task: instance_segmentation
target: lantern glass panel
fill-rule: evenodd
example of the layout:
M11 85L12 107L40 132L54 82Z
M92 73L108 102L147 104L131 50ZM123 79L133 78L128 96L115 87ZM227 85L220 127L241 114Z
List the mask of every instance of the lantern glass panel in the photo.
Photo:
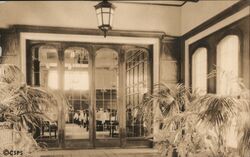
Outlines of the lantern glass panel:
M101 26L102 24L102 14L97 14L98 24L98 26Z
M106 7L102 8L102 12L105 13L110 13L110 8L104 8Z
M98 26L101 26L102 24L102 19L101 8L97 8L99 9L96 9L97 18Z
M110 25L110 22L109 24L110 21L109 22L110 15L109 13L103 13L103 25Z
M97 8L99 9L96 9L96 14L100 14L101 12L101 8Z

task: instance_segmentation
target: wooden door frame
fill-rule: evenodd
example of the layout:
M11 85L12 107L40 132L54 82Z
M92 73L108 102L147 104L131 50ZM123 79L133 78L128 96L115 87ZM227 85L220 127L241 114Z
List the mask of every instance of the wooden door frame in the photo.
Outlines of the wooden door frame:
M160 42L159 38L155 37L139 37L137 36L133 37L115 36L111 36L105 39L101 36L95 35L86 35L64 34L42 33L20 32L20 48L21 52L20 57L20 66L22 71L26 74L26 41L29 40L53 41L72 42L81 42L96 43L119 44L136 44L153 45L153 60L154 64L153 69L154 74L153 77L153 83L159 83L159 66L160 46ZM124 113L119 115L121 120L120 128L119 133L120 131L120 146L123 147L126 145L126 112L122 112ZM95 115L92 113L92 119L90 125L92 125L92 130L90 131L89 138L90 142L93 147L96 147L96 139L95 134L96 130L95 121ZM90 98L91 108L92 112L96 110L95 93L95 86L93 82L90 86L91 90ZM95 73L94 75L95 70L94 66L95 62L94 56L90 55L90 64L91 68L89 68L91 74L89 74L91 81L95 78ZM118 90L118 98L119 106L126 107L125 103L125 99L123 98L125 90L124 88L119 88L124 90ZM125 76L124 71L125 73L124 67L125 69L124 62L121 57L123 53L121 49L119 58L120 62L118 63L120 67L119 66L120 75ZM125 84L124 77L119 77L119 83L118 81L120 87L125 87L124 82ZM95 53L95 50L91 51ZM26 78L25 79L26 82Z

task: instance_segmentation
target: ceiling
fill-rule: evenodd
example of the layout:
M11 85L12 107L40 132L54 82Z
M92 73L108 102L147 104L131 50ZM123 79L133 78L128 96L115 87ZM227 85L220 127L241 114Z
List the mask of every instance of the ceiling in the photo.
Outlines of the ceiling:
M113 3L124 3L129 4L146 5L150 5L165 6L180 7L186 4L187 3L194 3L200 1L198 0L135 0L137 1L133 0L107 0ZM80 0L83 1L94 1L98 2L99 1L103 1L101 0ZM3 3L7 2L5 1L0 1L0 4ZM49 1L51 0L46 0Z

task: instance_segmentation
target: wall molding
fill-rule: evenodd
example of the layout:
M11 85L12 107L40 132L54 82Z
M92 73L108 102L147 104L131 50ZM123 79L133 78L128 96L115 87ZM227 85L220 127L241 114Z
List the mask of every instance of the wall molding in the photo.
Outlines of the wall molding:
M248 0L242 0L237 3L226 9L220 13L207 20L201 24L191 30L183 35L182 38L182 40L186 40L191 37L199 33L216 24L228 17L236 13L241 10L250 5L250 1Z
M248 16L249 16L249 5L250 3L245 1L241 1L217 15L222 15L223 12L223 19L222 17L220 18L222 19L213 21L212 24L207 25L202 28L204 29L197 30L201 27L199 26L193 29L194 30L192 34L189 34L189 35L182 38L181 45L182 52L181 57L182 66L181 71L181 77L182 83L183 81L188 88L189 86L189 80L190 82L189 75L190 68L189 63L189 46L196 41L201 39L223 28L228 26L233 23ZM229 12L231 13L226 15L225 16L225 11L228 13ZM207 23L207 22L208 21L204 22ZM198 32L195 31L199 30L198 31ZM236 8L234 7L237 6Z
M45 26L25 25L11 25L9 28L5 29L0 29L0 31L5 32L11 31L20 32L40 33L62 34L82 35L88 35L103 36L103 32L101 30L97 29L80 28L68 27L63 27ZM107 36L111 36L130 37L146 37L153 38L151 37L162 39L165 37L174 38L177 36L166 35L165 32L161 31L148 31L130 30L109 30Z

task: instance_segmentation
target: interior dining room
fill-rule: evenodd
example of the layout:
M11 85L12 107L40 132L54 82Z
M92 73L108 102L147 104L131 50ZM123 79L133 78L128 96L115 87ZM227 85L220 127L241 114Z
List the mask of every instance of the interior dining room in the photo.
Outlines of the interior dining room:
M250 70L249 33L250 23L250 0L147 0L143 1L125 0L103 0L53 1L0 1L0 156L75 157L95 157L99 156L116 157L157 157L161 156L172 157L250 157Z

